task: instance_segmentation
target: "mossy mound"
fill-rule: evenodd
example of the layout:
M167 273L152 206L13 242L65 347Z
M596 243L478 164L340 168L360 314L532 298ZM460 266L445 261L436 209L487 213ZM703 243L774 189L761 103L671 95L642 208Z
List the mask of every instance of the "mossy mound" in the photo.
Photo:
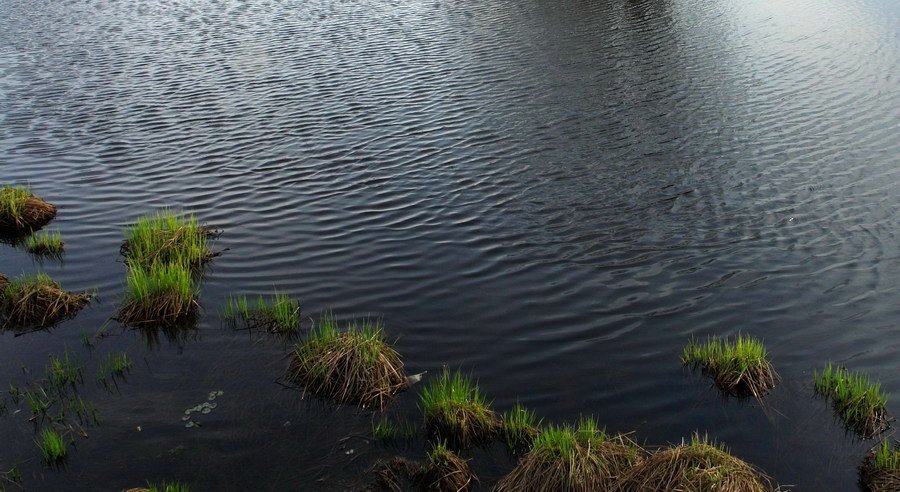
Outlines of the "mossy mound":
M358 405L365 408L382 408L399 392L409 385L399 354L386 342L382 326L378 323L364 322L361 327L351 323L343 332L333 317L326 316L312 329L307 341L294 349L288 377L310 393L342 403Z
M73 317L90 301L90 296L82 293L71 293L63 291L58 283L45 274L40 273L36 275L26 275L10 280L0 274L0 317L4 328L27 328L31 327L46 328Z
M775 490L770 478L761 473L751 465L729 454L723 446L711 443L705 438L694 436L691 443L687 443L657 451L644 461L639 463L621 477L616 490L629 491L660 491L677 492L686 491L709 492L766 492Z
M863 490L874 492L893 492L900 491L900 450L892 449L888 441L884 441L882 445L877 447L873 452L868 455L860 469L860 484Z
M531 449L520 461L517 467L499 482L494 488L494 492L526 492L559 491L587 492L613 489L620 475L641 461L644 455L640 447L625 436L609 436L590 419L582 419L577 426L547 427L535 438Z
M431 379L420 395L426 426L435 437L460 447L487 442L499 432L501 425L499 420L486 401L476 383L469 377L464 376L458 371L452 374L446 368L439 377Z
M4 185L0 189L0 234L7 236L20 236L41 228L48 223L56 216L57 207L33 195L28 187Z

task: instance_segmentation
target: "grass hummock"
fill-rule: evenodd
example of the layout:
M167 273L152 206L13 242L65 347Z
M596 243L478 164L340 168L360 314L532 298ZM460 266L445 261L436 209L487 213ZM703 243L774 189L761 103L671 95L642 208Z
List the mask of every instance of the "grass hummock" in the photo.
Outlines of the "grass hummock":
M472 484L475 480L467 461L462 459L447 447L446 441L435 443L428 454L426 463L422 469L418 481L424 490L439 492L462 492L471 490Z
M485 442L497 433L499 424L496 415L491 409L477 385L470 377L465 377L458 371L452 374L446 367L439 377L431 379L420 394L421 406L424 413L426 426L432 434L455 445L463 446Z
M249 302L246 296L232 296L227 298L224 307L222 316L227 320L233 322L243 321L250 329L260 329L272 333L287 334L295 332L300 324L300 312L301 308L298 301L291 299L287 294L275 290L273 297L269 302L262 296L258 296L255 303Z
M814 370L814 381L816 393L832 399L835 411L840 416L847 426L854 429L857 433L866 438L872 437L887 428L889 418L886 408L889 395L881 390L881 383L871 382L867 374L856 372L851 372L842 367L837 367L829 364L820 372Z
M61 256L64 252L64 244L61 238L61 234L57 231L53 232L46 231L42 231L36 233L29 237L26 243L26 248L31 254L45 256Z
M348 325L345 330L340 330L337 322L332 315L325 315L311 330L308 340L293 349L289 377L292 381L305 387L308 392L343 403L354 404L364 407L382 408L399 392L409 385L399 354L386 342L383 327L379 322L364 321L360 327L354 323Z
M702 344L693 339L683 348L682 361L685 365L701 366L704 373L712 377L717 387L729 394L741 397L750 396L760 398L766 394L775 386L778 376L768 359L768 353L761 341L748 336L738 335L733 341L713 336Z
M900 490L900 450L893 449L886 439L882 444L878 447L867 457L860 470L860 482L864 489L873 492L894 492Z
M208 240L217 236L213 230L200 224L192 213L184 216L167 209L141 217L135 223L126 229L126 238L121 250L128 266L147 269L157 264L181 264L194 271L198 271L216 255L209 247Z
M50 464L59 462L64 459L67 453L67 448L66 443L62 435L52 428L45 428L40 434L38 439L34 440L40 450L45 461Z
M620 475L642 460L643 452L637 444L624 435L608 436L592 418L582 418L576 426L547 426L535 437L530 451L522 458L516 468L501 480L493 490L497 492L517 492L551 490L584 492L611 489Z
M127 281L124 300L118 314L118 320L127 325L173 325L194 316L199 305L198 301L199 291L190 269L182 263L155 263L148 267L133 266L128 270Z
M43 328L51 326L61 321L75 316L90 300L90 295L70 293L62 291L59 284L42 272L35 275L26 274L10 280L0 274L0 315L3 327L20 328L34 327Z
M533 410L529 410L517 402L512 409L502 414L501 419L501 434L509 447L514 448L530 445L533 439L539 432L539 428L542 420L538 420Z
M3 185L0 189L0 235L17 236L29 233L42 227L52 220L55 216L57 211L56 207L34 196L28 186L21 186Z
M765 492L774 490L771 479L749 464L731 455L723 445L712 442L706 437L695 435L690 442L657 451L625 473L620 479L617 490L628 491L728 491Z

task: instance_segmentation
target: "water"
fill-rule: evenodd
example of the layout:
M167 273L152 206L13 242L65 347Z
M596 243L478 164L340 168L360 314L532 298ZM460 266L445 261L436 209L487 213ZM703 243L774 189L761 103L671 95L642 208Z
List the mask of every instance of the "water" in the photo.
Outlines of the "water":
M874 443L846 435L825 401L812 397L811 372L832 360L869 373L898 395L899 177L900 5L890 0L625 0L608 2L522 0L472 1L0 0L0 182L30 182L35 192L61 207L55 223L68 245L64 263L34 264L21 249L0 248L0 272L47 270L71 290L97 289L101 301L49 333L0 334L0 386L24 381L23 364L39 375L49 353L75 352L87 367L83 395L96 403L102 423L77 443L64 471L41 465L24 412L0 418L0 465L19 464L28 490L118 490L168 478L191 482L197 490L339 490L363 487L376 460L399 454L419 459L427 447L423 438L395 448L369 440L371 414L307 399L279 385L289 346L263 334L232 331L215 316L226 294L267 294L275 287L301 299L306 316L330 309L344 319L381 316L412 373L449 366L472 373L499 410L520 401L556 424L591 413L612 431L634 431L637 440L664 445L700 431L725 442L735 454L799 490L853 490L863 453ZM224 250L202 282L203 317L196 331L181 339L150 341L113 323L92 352L81 346L81 331L94 332L116 311L125 273L118 253L124 224L166 204L189 210L224 230L216 246ZM681 368L680 348L689 337L742 332L764 338L783 381L764 404L721 399L708 381ZM137 363L113 395L93 384L93 369L104 354L125 350ZM500 446L466 453L485 490L515 464ZM202 427L184 428L183 413L220 389L216 410L202 416ZM415 389L399 398L390 415L420 423Z

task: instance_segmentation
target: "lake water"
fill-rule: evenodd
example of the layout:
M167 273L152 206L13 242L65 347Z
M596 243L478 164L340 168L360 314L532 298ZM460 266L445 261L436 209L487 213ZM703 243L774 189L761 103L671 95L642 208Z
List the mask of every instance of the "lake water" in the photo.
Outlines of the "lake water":
M0 389L41 376L48 354L75 353L85 365L84 397L97 405L101 424L77 442L64 470L41 465L26 405L0 418L0 466L19 465L27 490L119 490L169 478L190 482L196 490L340 490L364 487L376 461L396 455L423 458L425 438L390 447L369 438L370 413L322 402L278 385L290 345L268 335L231 330L216 316L226 294L269 294L275 287L301 299L305 316L332 309L342 320L381 317L411 373L457 367L475 376L498 410L520 401L554 424L591 414L609 429L655 445L676 442L698 430L726 443L732 452L797 490L855 490L857 467L871 444L845 432L826 401L813 397L812 372L831 360L868 373L900 396L900 227L900 3L893 0L498 0L141 0L0 0L0 182L29 182L34 192L61 207L51 229L60 229L68 249L63 263L35 264L23 250L0 245L0 273L48 271L69 290L97 290L100 301L48 333L0 334ZM92 351L81 345L82 331L94 332L116 311L126 273L119 255L123 227L136 217L168 205L191 211L224 231L215 247L228 250L213 263L202 283L203 318L188 337L153 341L113 323ZM721 398L709 381L681 367L679 350L690 336L749 334L764 338L783 381L763 404ZM516 462L499 446L465 452L485 491ZM126 350L136 367L112 395L94 384L94 369L103 356ZM216 389L224 392L199 428L185 428L180 416ZM390 406L389 415L421 424L416 386ZM900 413L896 396L888 409Z

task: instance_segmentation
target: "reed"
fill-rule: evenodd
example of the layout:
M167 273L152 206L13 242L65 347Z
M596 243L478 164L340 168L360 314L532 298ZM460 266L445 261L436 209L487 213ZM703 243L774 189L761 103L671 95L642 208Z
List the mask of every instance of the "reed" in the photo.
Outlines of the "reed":
M816 392L832 400L835 411L841 418L847 426L853 429L862 436L868 438L873 436L887 428L889 417L886 408L889 395L881 390L881 384L870 380L867 374L856 372L852 372L842 367L837 367L829 364L820 372L814 370L814 383Z
M516 492L554 490L580 492L613 489L619 476L642 460L644 454L640 447L626 436L609 436L591 418L582 418L576 426L547 426L535 437L530 451L522 458L516 468L500 481L493 490L497 492Z
M181 215L169 209L164 210L138 218L136 222L126 229L126 238L121 250L131 268L137 267L145 270L159 264L176 264L183 265L196 272L216 255L209 247L209 239L215 236L214 232L206 226L201 225L193 214Z
M875 448L867 457L860 470L860 482L864 489L873 492L895 492L900 490L900 450L894 449L886 439L881 445Z
M305 387L308 392L343 403L357 404L362 407L383 408L394 395L408 386L407 378L399 354L386 343L382 324L366 321L360 326L350 323L345 330L340 330L337 321L330 315L326 315L312 328L308 340L294 349L289 374L291 380Z
M25 274L10 281L0 274L0 315L3 327L12 328L25 328L34 326L40 328L49 327L61 321L75 316L90 300L90 295L64 292L59 284L42 272L35 275Z
M300 324L300 312L301 308L298 301L292 299L285 293L275 290L274 295L270 301L261 296L257 297L255 304L249 302L247 296L231 296L226 299L222 314L223 318L229 321L246 323L250 329L261 329L272 333L287 334L295 332Z
M493 437L498 431L498 419L475 382L469 377L465 377L458 371L452 374L446 367L439 377L431 379L421 393L421 407L424 413L426 426L434 435L455 445L464 446L475 443L482 443Z
M52 428L46 428L41 431L38 439L34 440L40 450L45 461L50 464L59 462L65 458L67 453L67 448L66 443L62 435Z
M671 492L684 491L753 492L768 492L774 490L771 479L747 463L731 455L723 445L712 442L705 436L694 435L689 443L682 442L680 445L666 448L656 452L624 473L618 482L616 490L631 492L654 490Z
M6 184L0 187L0 234L17 236L29 233L42 227L53 219L57 212L56 207L34 196L28 186L14 186Z
M199 305L197 300L199 291L190 269L182 263L153 263L148 269L134 265L129 269L123 303L118 314L118 320L127 325L171 325L176 324L194 315Z
M704 373L712 377L717 387L726 392L738 396L751 396L760 398L766 394L775 386L778 376L768 359L768 353L761 341L748 336L738 335L735 339L729 340L712 336L706 342L700 343L693 339L683 348L682 361L685 365L701 366Z

